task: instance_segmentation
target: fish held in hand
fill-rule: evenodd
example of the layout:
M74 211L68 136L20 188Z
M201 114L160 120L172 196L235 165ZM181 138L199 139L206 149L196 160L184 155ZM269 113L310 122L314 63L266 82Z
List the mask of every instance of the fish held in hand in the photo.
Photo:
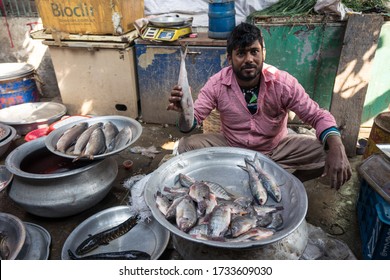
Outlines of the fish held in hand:
M187 73L185 60L187 52L187 45L184 50L184 52L182 48L180 49L181 53L181 59L180 70L179 74L178 85L181 86L183 94L181 98L181 106L183 110L182 116L185 120L181 123L186 127L182 127L185 131L189 131L192 127L194 123L194 108L192 95L188 80L188 75Z

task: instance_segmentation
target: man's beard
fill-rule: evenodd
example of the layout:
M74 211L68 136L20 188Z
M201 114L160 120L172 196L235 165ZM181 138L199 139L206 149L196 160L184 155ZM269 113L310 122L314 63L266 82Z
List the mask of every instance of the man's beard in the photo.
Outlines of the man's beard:
M236 67L232 62L233 73L234 72L238 79L245 81L250 81L254 79L261 73L262 67L263 66L257 67L257 65L255 64L247 64L240 68ZM243 71L246 69L255 69L257 70L253 73L247 74Z

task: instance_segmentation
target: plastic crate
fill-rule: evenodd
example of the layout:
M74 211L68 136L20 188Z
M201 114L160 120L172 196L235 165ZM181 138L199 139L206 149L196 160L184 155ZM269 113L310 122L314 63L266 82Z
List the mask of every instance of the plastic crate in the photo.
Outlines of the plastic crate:
M362 246L363 259L390 260L390 204L386 201L362 178L357 206L358 219Z

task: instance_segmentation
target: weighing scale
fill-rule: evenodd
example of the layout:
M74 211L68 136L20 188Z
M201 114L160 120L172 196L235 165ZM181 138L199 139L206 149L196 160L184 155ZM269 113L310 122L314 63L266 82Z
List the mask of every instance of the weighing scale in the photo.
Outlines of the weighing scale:
M155 18L150 20L149 23L142 34L142 39L145 39L159 41L168 41L170 42L175 41L192 33L192 20L185 19L176 17L161 17Z

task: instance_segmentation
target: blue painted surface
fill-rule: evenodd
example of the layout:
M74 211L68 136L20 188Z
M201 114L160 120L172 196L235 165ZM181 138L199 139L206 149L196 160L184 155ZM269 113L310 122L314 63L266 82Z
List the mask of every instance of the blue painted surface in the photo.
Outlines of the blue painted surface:
M19 104L38 101L39 97L38 90L36 83L37 82L33 79L33 75L29 74L28 76L20 78L0 81L0 108L3 108Z
M221 39L226 39L234 28L235 26L235 5L234 1L209 1L209 10L208 14L209 20L209 30L208 35L210 38Z
M141 114L144 121L150 123L175 124L177 119L177 112L167 111L168 100L171 91L178 81L180 65L180 46L161 45L161 46L142 44L136 44L137 73L141 107ZM188 74L188 78L194 101L196 99L200 90L210 77L228 64L226 57L226 47L211 47L189 46L189 53L186 58L186 67Z

